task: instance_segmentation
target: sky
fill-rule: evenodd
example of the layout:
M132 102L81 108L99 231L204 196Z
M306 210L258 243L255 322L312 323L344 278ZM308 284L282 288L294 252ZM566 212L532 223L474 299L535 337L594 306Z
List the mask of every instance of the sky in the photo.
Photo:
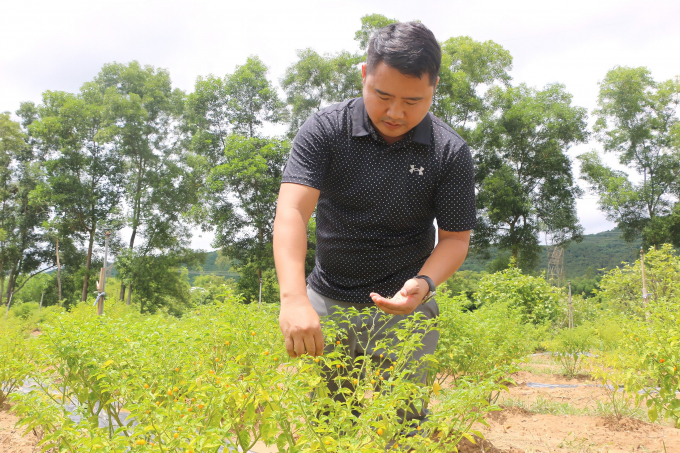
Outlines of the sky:
M431 29L440 41L456 36L467 35L478 41L492 40L509 50L513 58L512 83L524 83L539 88L551 83L561 82L573 96L573 103L592 111L596 106L598 83L615 66L646 66L657 81L680 76L680 59L676 57L680 44L680 0L627 1L601 0L540 1L502 0L393 1L347 0L333 2L312 0L189 1L3 0L0 4L0 111L16 111L22 101L40 102L42 92L49 90L77 91L84 82L91 80L105 63L138 61L143 64L168 69L175 86L190 92L198 76L212 74L220 76L230 73L250 55L258 55L269 68L271 79L278 83L286 68L296 60L296 51L310 47L321 53L359 50L353 36L363 15L377 13L402 21L419 20ZM608 230L614 227L597 208L596 196L588 193L578 204L579 219L587 234ZM197 233L191 244L209 250L212 235ZM595 141L569 149L570 158L599 147ZM611 155L606 161L614 163L616 159Z

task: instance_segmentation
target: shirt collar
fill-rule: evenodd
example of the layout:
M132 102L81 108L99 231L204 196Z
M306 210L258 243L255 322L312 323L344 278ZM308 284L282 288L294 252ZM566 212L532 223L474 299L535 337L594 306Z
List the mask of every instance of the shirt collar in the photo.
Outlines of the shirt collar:
M352 124L352 128L351 132L354 137L371 135L368 128L372 128L364 104L363 98L357 98L351 114ZM430 145L431 128L432 120L429 112L421 122L407 133L405 138L424 145Z

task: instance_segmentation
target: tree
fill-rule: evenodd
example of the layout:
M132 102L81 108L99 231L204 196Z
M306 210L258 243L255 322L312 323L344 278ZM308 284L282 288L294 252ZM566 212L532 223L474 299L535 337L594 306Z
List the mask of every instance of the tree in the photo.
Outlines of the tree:
M122 279L135 288L135 300L140 304L140 313L153 313L164 308L168 313L179 316L189 304L191 299L190 288L186 266L196 266L205 259L205 254L201 252L195 252L183 247L176 248L165 248L159 251L149 250L123 250L117 258L117 269Z
M236 66L234 73L221 78L212 75L197 78L194 91L187 96L184 116L185 128L190 138L190 147L194 153L206 160L205 166L209 169L224 162L224 151L227 136L232 133L253 137L257 131L265 122L278 123L286 119L285 105L279 99L275 87L267 78L267 68L257 56L251 56L243 66Z
M298 52L298 61L287 69L281 81L282 86L287 96L286 101L291 108L288 137L292 139L296 135L299 128L308 117L317 111L331 104L362 95L362 84L361 73L357 65L364 61L365 56L344 51L336 54L321 55L309 48Z
M78 94L46 91L43 95L43 103L38 108L38 119L30 124L29 130L46 154L45 168L46 179L39 189L38 197L43 198L53 208L55 217L63 224L62 228L83 236L87 244L87 251L81 296L82 301L87 300L94 245L98 227L114 222L120 214L119 205L123 191L123 168L120 157L107 140L104 99L103 95L95 83L85 83Z
M9 262L9 230L13 229L15 211L11 208L16 190L11 169L17 154L26 146L24 135L19 124L11 119L9 112L0 114L0 200L2 207L0 214L0 306L2 303L4 292L5 277Z
M238 269L241 274L238 284L240 291L244 293L246 300L252 301L257 298L259 281L265 271L273 268L273 223L282 173L290 147L288 142L283 140L262 138L248 138L234 134L229 136L225 148L225 163L214 168L207 181L207 200L209 207L209 222L216 227L216 236L214 246L222 248L225 255L241 263Z
M145 257L154 257L154 267L164 263L172 267L174 256L188 254L186 249L190 236L190 229L185 215L197 200L198 174L193 171L189 154L183 145L185 141L180 128L185 96L180 90L172 89L169 73L165 70L141 65L134 61L127 65L115 63L105 65L94 81L106 102L108 127L106 132L125 166L125 200L128 207L126 222L131 230L127 256L142 262L128 266L138 272L150 269ZM125 291L128 290L127 300L130 304L134 281L138 283L144 274L127 274L121 287L120 300L125 299ZM149 278L160 278L166 270L150 272ZM170 253L169 259L161 259L164 253Z
M46 247L41 234L41 225L47 219L48 211L46 204L33 196L42 178L39 163L39 156L34 148L28 145L28 137L21 128L20 124L12 120L7 112L0 116L0 161L3 165L0 171L0 200L2 204L0 212L0 303L6 294L7 310L12 296L22 288L24 284L36 275L49 269L43 265L47 257ZM7 275L7 286L5 289L5 275Z
M473 132L477 121L491 108L485 101L485 94L493 86L508 86L511 79L508 73L512 66L512 58L509 52L494 41L478 42L467 36L451 38L441 44L442 50L442 62L438 84L431 109L434 114L452 127L466 140L471 141L475 139Z
M641 180L635 181L625 172L616 170L606 166L595 152L586 153L580 156L583 179L589 183L592 191L599 195L599 207L622 231L624 239L630 242L641 235L644 245L657 247L665 242L678 241L676 229L680 224L678 217L677 198L680 193L680 144L677 139L680 129L678 106L680 102L680 78L658 82L654 81L649 70L643 67L634 68L616 67L608 72L600 87L598 106L594 113L597 118L594 129L606 152L619 155L619 163L640 175Z
M355 39L359 44L360 49L365 52L367 50L370 39L375 31L385 27L393 23L398 23L397 19L391 19L379 14L364 15L361 19L362 26L355 34Z
M513 88L493 88L488 97L494 113L485 113L475 133L481 148L475 153L476 167L477 201L479 220L472 242L478 252L484 252L491 245L510 251L521 267L533 268L537 260L539 231L557 232L561 243L581 239L582 229L576 216L575 201L580 192L573 180L570 161L565 152L571 145L586 141L586 109L571 106L571 98L562 85L553 84L540 91L523 85Z
M286 118L284 105L277 96L275 87L267 78L267 69L257 57L250 57L244 65L236 67L235 71L221 79L212 76L197 79L196 91L187 97L186 124L191 136L191 147L197 155L198 166L207 178L206 186L201 188L201 203L194 208L195 217L200 220L204 230L216 228L215 247L221 247L224 256L237 262L241 275L239 286L249 300L257 295L259 280L267 270L273 268L271 229L281 176L289 146L285 141L259 137L259 130L264 123L278 123Z
M266 77L268 70L258 57L253 56L248 58L244 65L236 67L234 73L226 77L224 86L227 99L226 107L233 132L251 138L255 136L256 129L260 127L264 122L275 123L282 121L285 117L284 105L279 99L274 86Z
M227 104L229 100L226 92L225 81L221 78L210 75L206 77L198 77L195 84L194 91L187 96L183 118L185 128L190 138L188 145L193 152L205 160L205 167L209 169L223 162L225 141L232 128Z

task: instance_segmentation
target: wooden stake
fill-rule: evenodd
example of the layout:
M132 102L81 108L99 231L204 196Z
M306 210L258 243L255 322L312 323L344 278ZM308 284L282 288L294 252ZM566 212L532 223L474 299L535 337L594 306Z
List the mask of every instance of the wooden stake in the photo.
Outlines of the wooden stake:
M568 281L568 290L569 310L569 314L568 312L569 320L569 329L573 329L573 311L572 298L571 283L572 282Z
M62 301L62 290L60 272L60 264L59 243L59 238L57 238L56 241L56 251L57 269L57 273L58 295L58 299L60 305Z
M646 285L646 281L644 263L644 251L642 247L641 247L640 251L641 257L641 263L642 283L642 287L643 301L646 308L648 301L648 297Z
M105 269L103 266L100 270L99 282L98 280L97 285L97 290L100 294L105 292ZM98 296L97 307L97 315L103 315L104 296L102 295Z

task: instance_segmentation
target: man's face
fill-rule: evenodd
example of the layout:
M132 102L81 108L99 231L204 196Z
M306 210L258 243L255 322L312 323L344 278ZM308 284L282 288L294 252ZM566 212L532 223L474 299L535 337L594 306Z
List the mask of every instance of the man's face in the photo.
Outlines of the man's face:
M381 61L371 75L366 72L366 64L362 65L363 89L363 98L368 115L379 134L390 144L394 143L399 140L410 130L422 121L431 106L435 87L429 84L429 75L425 74L420 78L405 75Z

